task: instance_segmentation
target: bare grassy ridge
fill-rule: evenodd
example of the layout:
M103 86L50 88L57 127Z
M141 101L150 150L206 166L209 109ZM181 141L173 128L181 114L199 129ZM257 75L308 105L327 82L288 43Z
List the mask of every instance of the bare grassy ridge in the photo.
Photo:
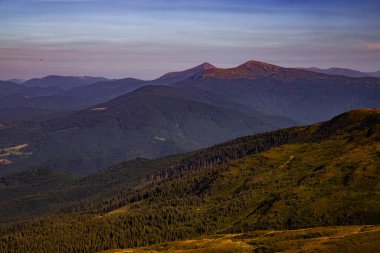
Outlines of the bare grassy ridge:
M325 252L348 253L364 252L369 253L377 253L380 247L380 226L347 226L345 227L324 227L294 230L262 231L258 231L240 234L223 234L200 237L189 240L178 241L133 249L123 249L106 251L102 253L156 253L160 252L183 253L191 252L196 253L209 253L213 252L230 253L234 252L238 253L293 252L316 252L321 253Z

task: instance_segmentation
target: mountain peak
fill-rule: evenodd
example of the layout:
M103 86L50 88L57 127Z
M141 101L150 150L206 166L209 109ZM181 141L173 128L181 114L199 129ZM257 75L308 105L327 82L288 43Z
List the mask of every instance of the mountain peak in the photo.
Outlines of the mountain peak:
M247 71L255 76L265 76L273 74L278 72L281 68L281 67L267 63L258 61L254 61L252 60L238 66L237 69L239 69L243 71Z
M250 60L252 61L248 61L238 66L237 68L241 68L253 70L258 69L262 69L268 71L275 71L280 69L281 67L267 63L258 61Z
M204 69L202 70L207 70L217 68L211 64L207 62L205 62L200 65L194 68L198 68L197 67Z
M189 78L203 74L206 71L210 70L215 69L215 66L207 62L205 62L201 64L192 68L182 71L174 72L170 72L166 74L155 80L158 84L164 83L169 84L185 80Z
M217 68L213 68L206 71L201 77L208 77L226 79L239 79L244 78L251 79L259 77L263 77L270 76L280 71L282 68L278 66L258 61L254 61L252 60L238 66L234 68L221 69Z

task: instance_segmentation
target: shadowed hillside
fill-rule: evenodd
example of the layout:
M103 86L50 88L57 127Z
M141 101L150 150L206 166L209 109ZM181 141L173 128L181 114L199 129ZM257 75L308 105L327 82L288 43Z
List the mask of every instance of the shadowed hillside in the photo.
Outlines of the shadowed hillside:
M9 170L37 165L47 165L70 170L86 174L124 160L140 157L150 158L197 149L248 134L263 132L292 124L292 120L280 119L260 114L249 114L235 110L212 105L203 97L196 93L192 94L182 89L165 86L147 86L103 104L73 113L40 122L20 122L0 130L0 141L2 149L22 144L29 144L29 155L9 157L12 162L3 167ZM33 130L26 132L22 130L31 126Z

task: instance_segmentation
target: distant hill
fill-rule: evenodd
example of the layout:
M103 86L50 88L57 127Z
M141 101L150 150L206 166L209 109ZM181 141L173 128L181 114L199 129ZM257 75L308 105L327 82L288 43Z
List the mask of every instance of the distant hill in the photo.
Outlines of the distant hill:
M46 96L48 96L58 94L62 92L63 90L57 87L50 87L44 88L36 86L37 87L27 87L21 84L20 84L9 82L0 81L0 101L5 97L13 95L21 95L29 97Z
M101 77L79 76L65 76L51 75L46 77L38 78L34 78L27 81L23 83L24 86L29 87L36 87L34 86L43 87L57 87L64 90L68 90L75 87L78 87L91 84L102 81L107 81L108 79Z
M0 81L0 104L3 109L7 108L15 113L12 115L5 111L0 111L0 120L6 121L17 119L30 119L34 117L45 116L45 110L50 110L51 114L55 111L71 111L101 103L132 91L149 83L141 80L129 78L118 80L108 80L104 78L48 76L40 79L32 79L23 84L18 84L11 82L6 82ZM34 112L29 115L28 112Z
M6 96L16 93L25 88L25 87L19 84L13 82L7 81L0 81L0 98Z
M372 72L363 72L355 70L343 68L332 68L324 69L313 67L309 68L302 68L302 69L311 71L321 73L332 75L341 75L351 77L375 77L380 78L380 71Z
M0 182L0 215L2 222L0 226L1 250L10 249L14 252L22 252L24 248L34 252L51 251L70 252L77 251L90 252L143 246L177 240L195 239L191 241L157 245L150 250L189 249L194 249L217 250L216 246L227 243L241 252L276 252L288 249L323 249L327 252L352 249L356 251L377 252L379 234L378 227L372 226L380 223L380 190L379 186L380 166L380 109L361 109L342 114L328 121L309 126L295 127L237 139L208 148L188 153L151 160L139 159L122 163L84 178L77 179L58 171L42 169L2 178ZM53 185L49 190L45 190L45 182ZM30 175L35 183L25 179L25 175ZM272 231L291 229L294 231Z
M0 121L3 122L11 120L18 120L29 119L67 110L71 110L78 109L89 104L79 98L62 95L63 91L61 88L53 86L47 87L32 86L28 87L22 84L0 81Z
M10 82L4 82L0 81L0 106L3 110L0 110L0 120L5 121L20 119L29 119L36 118L57 112L77 110L89 106L111 99L131 91L142 86L137 84L144 82L136 79L136 84L129 84L128 81L108 80L104 78L48 76L40 79L32 79L22 84L18 84Z
M6 81L15 83L20 84L21 84L27 81L28 80L20 79L8 79L10 80L6 80Z
M88 85L73 88L65 92L64 95L76 97L80 98L85 101L87 101L87 105L92 105L103 102L107 101L135 90L141 87L149 84L149 82L144 81L132 78L128 78L124 79L108 81L103 81Z

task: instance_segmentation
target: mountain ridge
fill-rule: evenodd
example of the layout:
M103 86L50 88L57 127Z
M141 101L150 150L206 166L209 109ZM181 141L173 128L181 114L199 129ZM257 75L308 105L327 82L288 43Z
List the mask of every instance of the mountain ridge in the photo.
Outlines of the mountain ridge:
M37 78L30 79L24 82L23 85L28 87L32 87L36 86L41 87L49 87L53 86L58 87L64 90L67 90L76 87L87 85L101 81L106 81L109 79L102 77L80 76L68 76L52 75L48 75L48 76Z
M357 78L364 77L371 77L380 78L380 71L368 72L363 72L356 70L344 68L334 67L326 69L324 69L313 67L309 67L311 68L302 68L300 69L309 70L315 72L327 74L332 75L340 75Z

